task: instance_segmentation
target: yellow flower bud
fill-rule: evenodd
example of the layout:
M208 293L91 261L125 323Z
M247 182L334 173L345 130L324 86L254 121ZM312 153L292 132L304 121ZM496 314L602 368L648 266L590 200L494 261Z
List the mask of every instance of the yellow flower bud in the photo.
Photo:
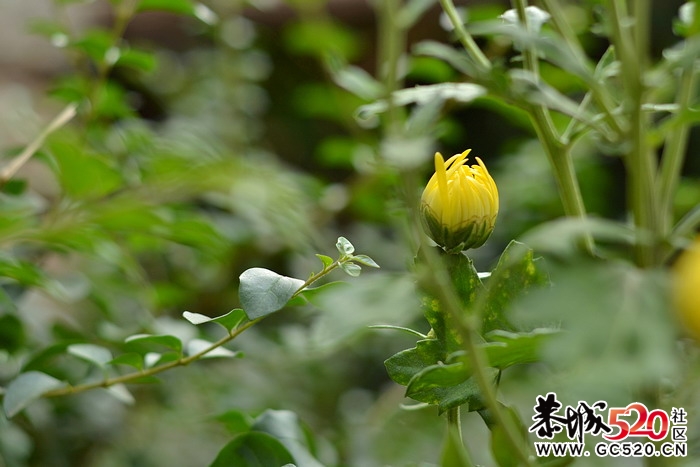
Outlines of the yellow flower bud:
M692 246L688 250L683 253L674 266L674 270L672 288L675 308L682 324L687 333L700 340L700 237L698 237Z
M428 182L421 199L421 218L426 231L435 242L449 252L456 252L481 246L487 240L494 228L499 206L499 199L496 185L480 158L476 158L478 165L467 166L467 156L471 150L466 150L461 154L457 154L445 161L440 153L435 154L435 173Z

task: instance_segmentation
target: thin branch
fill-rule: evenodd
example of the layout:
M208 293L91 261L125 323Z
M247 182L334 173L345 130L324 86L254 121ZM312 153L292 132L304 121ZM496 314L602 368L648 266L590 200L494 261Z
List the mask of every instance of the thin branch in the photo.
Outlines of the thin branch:
M9 163L4 167L0 173L0 186L3 185L13 178L14 176L31 158L42 146L48 136L69 122L77 114L77 104L73 103L64 108L62 112L26 147L22 153L17 156Z
M142 378L152 376L173 368L182 366L186 366L202 358L207 354L231 341L248 329L261 321L269 315L267 315L251 320L231 331L225 336L199 352L189 356L180 358L170 362L141 371L127 374L94 382L73 386L62 387L45 393L41 397L57 397L80 393L89 390L99 388L105 388L119 384L134 382ZM322 277L328 274L339 266L341 260L337 260L325 267L318 273L314 274L297 289L290 299L291 300L297 296L313 283Z

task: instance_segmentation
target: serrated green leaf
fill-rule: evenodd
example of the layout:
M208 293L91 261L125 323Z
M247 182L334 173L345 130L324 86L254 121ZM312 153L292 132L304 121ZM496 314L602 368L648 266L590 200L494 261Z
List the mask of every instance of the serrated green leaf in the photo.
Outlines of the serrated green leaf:
M418 401L438 406L439 413L442 413L449 409L461 406L465 406L465 411L476 411L484 408L478 385L472 377L459 384L445 387L423 386L420 381L423 375L433 371L433 366L414 376L407 387L406 395ZM494 376L497 370L488 369L487 372Z
M514 300L525 295L534 288L542 287L549 283L548 275L543 270L541 261L534 258L532 249L528 248L523 244L512 240L501 255L497 265L493 271L483 294L480 298L484 304L482 315L482 332L487 333L493 329L514 330L513 326L507 320L506 313Z
M435 249L442 259L465 313L473 308L479 293L483 292L483 285L471 260L465 254L447 254L441 249L435 246ZM462 349L461 337L451 324L447 311L442 308L440 302L435 298L436 294L430 290L434 286L429 279L423 286L427 295L423 299L423 311L437 338L448 354ZM424 256L419 251L419 257Z
M339 263L339 266L344 272L353 277L358 277L361 273L361 266L358 265L350 262L341 262L343 263Z
M113 360L113 357L110 350L103 347L91 344L72 344L67 349L68 353L96 365L100 367L104 367Z
M324 268L325 269L332 265L334 261L331 257L324 255L320 254L316 254L316 257L320 259L323 264Z
M425 339L417 342L416 347L399 352L388 359L384 362L388 373L391 379L397 383L406 387L414 376L426 368L445 358L444 349L436 339Z
M292 456L281 442L269 434L260 432L250 432L238 436L221 450L213 462L209 467L258 467L281 466L294 462Z
M354 246L344 237L340 236L337 241L336 247L341 256L351 255L355 250Z
M352 261L359 263L363 265L375 268L380 268L380 266L370 257L366 255L353 255L351 258Z
M6 389L3 402L4 411L8 418L12 417L28 406L32 402L51 390L63 387L65 383L53 377L41 372L35 371L22 373L16 378L10 382Z
M240 277L239 299L247 316L251 320L265 316L283 308L297 291L304 285L304 281L289 277L280 275L272 271L262 268L252 268L243 272Z
M172 349L179 353L182 353L182 342L177 337L170 335L160 335L139 334L130 336L125 339L125 349L144 354L153 349L162 346Z

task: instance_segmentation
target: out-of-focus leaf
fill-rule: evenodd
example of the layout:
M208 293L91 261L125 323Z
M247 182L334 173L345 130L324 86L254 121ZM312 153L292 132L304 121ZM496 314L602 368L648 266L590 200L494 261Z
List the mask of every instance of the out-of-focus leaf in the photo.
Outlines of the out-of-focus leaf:
M103 347L92 344L74 344L67 347L67 352L72 355L101 367L104 367L113 360L110 350Z
M244 412L233 409L225 412L215 417L216 421L221 422L226 428L230 435L237 435L243 433L248 432L254 423L254 419Z
M353 277L358 277L361 273L361 266L358 265L350 262L344 262L339 265L342 270L349 275Z
M571 258L581 253L583 249L585 235L590 235L599 243L621 246L632 245L636 241L641 240L630 227L614 221L590 218L585 219L563 218L541 224L529 231L522 238L522 242L541 254L550 255L560 258Z
M423 55L436 58L446 62L459 71L467 75L472 76L476 76L476 67L474 63L464 51L456 49L450 46L440 42L430 41L423 41L413 46L413 53L417 55Z
M63 386L65 383L44 373L35 371L22 373L7 386L3 402L3 407L6 415L10 418L17 414L35 400L39 398L45 393Z
M469 25L468 30L475 35L504 35L510 37L519 47L523 48L532 46L550 62L589 83L594 83L593 68L587 58L576 53L567 44L565 40L557 40L525 30L521 25L513 24L507 24L502 21L480 21Z
M387 323L400 325L407 324L419 314L419 303L415 295L413 282L409 277L390 274L375 273L354 279L352 284L340 284L320 290L311 299L314 305L322 310L312 324L309 337L309 345L318 351L331 349L366 330L369 325Z
M130 48L120 49L120 54L116 64L118 66L123 66L146 72L152 71L156 65L156 58L153 53L141 50Z
M81 145L69 139L52 139L49 143L49 148L58 165L58 178L64 192L68 195L75 198L95 198L103 196L113 191L120 186L122 181L120 173L111 164L107 159L95 154L88 154L83 151Z
M545 340L540 352L541 361L549 365L557 375L557 385L548 389L554 391L572 391L582 400L605 400L611 405L624 404L624 400L634 397L633 389L649 384L654 384L663 378L673 378L678 374L680 358L676 341L677 331L670 314L668 297L664 285L666 279L661 271L645 271L623 262L597 262L580 258L575 263L553 269L551 275L554 287L536 290L517 303L511 316L522 326L535 326L555 322L561 326L562 332Z
M397 91L392 94L394 106L405 106L411 104L424 105L439 100L441 101L452 100L463 103L468 103L486 94L486 88L476 84L470 83L442 83L430 85L418 86ZM389 107L389 103L385 100L379 100L371 104L365 105L359 108L356 113L356 119L361 122L368 122L378 114L386 111Z
M285 447L294 459L294 463L299 466L318 467L324 467L312 454L298 416L293 412L285 410L267 410L257 418L251 428L252 432L264 432L278 439Z
M476 411L484 408L483 403L478 385L472 377L458 384L447 386L435 386L431 384L425 385L421 382L422 376L430 373L436 369L439 365L435 365L427 368L413 377L407 387L406 395L418 401L434 405L437 405L439 412L442 413L449 409L466 405L465 409L468 411ZM487 372L495 376L496 371L488 368Z
M177 337L169 335L160 335L138 334L125 338L125 347L127 350L144 354L155 349L163 347L174 350L180 354L182 351L182 342Z
M330 266L334 261L333 258L330 257L325 255L317 254L316 256L320 259L323 264L324 268L326 268Z
M23 325L20 319L13 314L7 314L0 316L0 349L11 354L22 348L26 340L26 336Z
M354 253L355 249L351 242L350 242L344 237L339 237L336 244L336 248L340 254L344 256L351 255Z
M223 315L213 318L197 313L187 311L183 312L183 317L192 324L197 325L210 322L214 322L219 324L228 330L229 332L238 326L247 317L242 309L235 309Z
M193 339L187 343L187 355L190 356L194 355L211 347L213 343L202 339ZM218 347L205 354L202 358L230 358L238 356L241 352L235 352L223 347Z
M213 462L210 467L229 467L233 466L242 467L258 467L281 466L293 463L294 459L282 443L270 435L262 432L250 432L238 436L221 450Z
M585 109L582 109L579 104L561 93L527 70L514 69L509 72L511 80L511 85L510 89L517 98L521 99L530 104L544 106L569 116L589 125L594 128L599 125L595 116Z
M511 241L502 254L497 265L493 271L484 292L480 297L485 306L482 315L482 333L487 333L493 329L513 330L512 326L508 323L505 314L511 304L515 299L524 295L532 288L540 287L548 284L548 276L542 269L542 262L533 258L533 251L520 242Z
M363 69L352 65L347 65L335 71L331 70L333 79L337 85L346 90L365 100L375 100L379 98L384 94L384 90L382 84L376 80L367 72Z
M443 449L441 454L440 467L474 467L474 465L470 458L458 431L455 429L449 429L447 435Z
M132 405L136 402L134 397L124 384L117 384L111 386L106 389L107 393L108 393L123 403L128 405Z
M491 431L491 451L499 466L504 467L515 467L522 465L522 461L516 455L510 443L511 443L500 424L495 423L489 427ZM510 419L512 425L518 428L518 433L520 436L519 442L526 448L527 438L527 429L523 424L517 412L511 407L501 405L501 412ZM522 452L527 452L525 448Z
M329 54L337 55L344 60L351 60L355 58L359 50L358 37L345 27L337 23L326 20L306 20L292 24L286 28L284 36L284 44L294 53L314 56L322 58Z
M164 11L177 14L193 16L195 12L195 8L193 2L190 0L140 0L137 9L138 12L149 11Z
M239 299L246 314L250 320L265 316L283 308L292 297L304 284L302 280L280 275L272 271L262 268L252 268L243 272L240 277Z
M110 363L112 365L127 365L135 368L140 370L143 369L144 365L143 355L135 352L131 352L122 354L113 359Z
M420 19L422 15L434 5L436 4L436 0L409 0L399 11L397 21L403 28L409 28L415 24Z

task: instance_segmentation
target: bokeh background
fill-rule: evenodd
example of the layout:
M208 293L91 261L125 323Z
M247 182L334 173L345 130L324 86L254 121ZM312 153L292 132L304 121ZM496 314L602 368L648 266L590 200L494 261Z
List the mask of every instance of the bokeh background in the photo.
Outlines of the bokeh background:
M115 23L115 5L106 1L46 0L0 0L0 147L7 162L22 149L69 100L92 96L98 103L53 137L3 190L0 206L2 293L0 320L0 382L8 382L20 368L35 368L71 380L94 370L62 353L68 343L87 342L116 347L126 336L142 332L174 334L187 340L198 332L216 338L217 329L195 329L180 317L185 310L217 317L238 305L238 275L254 265L303 279L320 266L313 253L333 255L335 241L341 234L383 267L351 281L350 291L332 296L321 306L285 310L245 333L231 347L246 353L243 359L200 362L162 374L159 383L131 387L136 401L130 406L99 390L55 400L41 400L10 421L0 414L0 463L9 466L207 466L236 431L236 417L257 415L267 408L294 410L313 433L318 457L330 466L429 465L438 459L444 427L434 409L402 411L404 389L388 379L382 362L395 352L413 346L416 337L366 327L371 324L397 324L428 332L412 290L410 271L416 241L401 171L377 163L384 143L381 127L370 127L354 118L358 107L372 101L349 92L334 81L333 64L350 62L374 77L382 74L378 13L383 0L206 0L188 15L175 12L181 1L138 14L124 27L121 44L139 52L105 71L94 61ZM426 160L413 169L423 181L431 175L431 152L451 154L470 148L486 162L500 189L502 210L492 238L473 255L479 271L490 267L508 241L564 213L547 162L524 113L486 96L468 105L450 103L425 144ZM624 221L625 190L621 160L592 141L577 145L576 162L587 207L593 215ZM465 79L457 71L435 58L405 55L402 87ZM598 59L609 43L596 32L597 1L569 2L567 11L591 57ZM404 53L423 40L454 42L436 3L407 32ZM671 27L681 1L654 2L653 54L675 42ZM689 156L675 207L680 217L700 200L700 160ZM467 440L478 462L490 463L487 433L473 413L465 417ZM542 72L551 85L572 96L582 95L584 84L543 63ZM496 18L510 6L502 1L459 2L473 19ZM508 40L483 43L488 55L507 63L515 54ZM512 391L527 406L533 397ZM689 153L700 147L694 132Z

